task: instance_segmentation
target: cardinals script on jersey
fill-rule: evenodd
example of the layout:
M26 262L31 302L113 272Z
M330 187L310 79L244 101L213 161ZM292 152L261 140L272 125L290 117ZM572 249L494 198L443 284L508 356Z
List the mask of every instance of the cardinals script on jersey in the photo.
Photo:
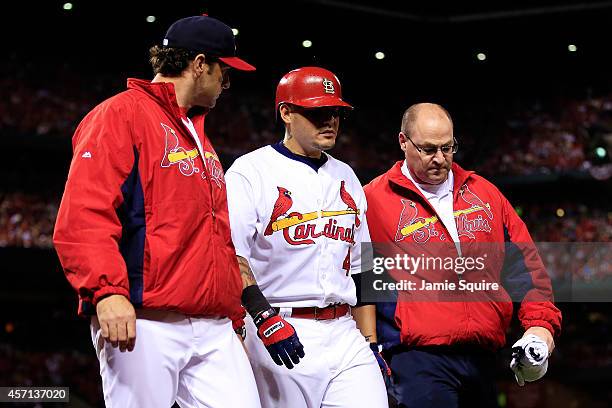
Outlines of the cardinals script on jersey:
M361 241L370 242L365 218L366 202L362 188L353 171L345 164L328 155L328 160L317 169L278 150L273 146L267 146L237 159L227 173L228 197L233 239L237 254L249 260L252 270L262 291L274 306L285 307L325 306L334 303L356 304L355 289L350 273L360 273L361 253Z

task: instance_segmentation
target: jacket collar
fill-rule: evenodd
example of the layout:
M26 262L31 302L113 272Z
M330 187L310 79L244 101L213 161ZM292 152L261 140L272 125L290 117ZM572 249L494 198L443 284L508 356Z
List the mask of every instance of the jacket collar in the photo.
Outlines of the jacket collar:
M188 129L180 118L189 116L198 132L204 135L204 121L207 111L205 108L194 107L187 113L178 106L174 84L167 82L152 82L147 80L143 80L135 78L128 78L127 84L128 89L133 89L144 93L151 98L168 113L169 116L175 120L177 125L183 127L187 132Z
M394 184L400 187L411 191L425 199L413 182L410 180L402 173L401 168L404 161L403 160L395 163L393 167L386 173L390 184ZM472 171L465 170L456 163L454 161L451 168L454 175L453 191L456 196L460 188L474 172Z
M153 99L162 107L176 119L187 116L183 110L179 108L173 83L165 82L154 82L133 78L128 78L127 83L128 89L134 89L143 92Z

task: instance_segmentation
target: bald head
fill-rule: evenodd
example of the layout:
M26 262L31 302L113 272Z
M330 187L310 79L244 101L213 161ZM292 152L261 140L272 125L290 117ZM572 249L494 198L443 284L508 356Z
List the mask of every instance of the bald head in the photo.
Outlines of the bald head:
M453 152L448 149L454 142L452 120L448 112L440 105L429 103L421 103L410 106L403 114L401 130L398 137L400 146L404 152L407 166L414 178L420 183L433 184L439 184L445 181L451 168L453 159ZM441 150L446 147L446 154Z
M447 110L438 104L428 103L419 103L411 106L405 111L402 118L401 131L407 135L411 135L415 133L415 127L428 126L449 126L452 130L453 123L450 115Z

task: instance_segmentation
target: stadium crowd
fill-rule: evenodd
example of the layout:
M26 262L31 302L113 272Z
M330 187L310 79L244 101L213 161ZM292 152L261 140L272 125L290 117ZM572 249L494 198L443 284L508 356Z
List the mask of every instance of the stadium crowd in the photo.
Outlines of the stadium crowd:
M0 374L3 386L12 385L17 385L25 387L46 386L64 387L70 383L70 400L74 405L79 399L92 407L105 406L100 397L102 393L101 384L98 380L98 371L97 360L94 355L77 351L60 350L56 351L26 351L16 348L10 344L0 342ZM66 406L64 404L44 403L44 406ZM24 406L23 402L15 405L15 407ZM2 406L13 406L12 403Z
M486 138L488 149L478 152L477 170L485 175L513 175L550 174L567 171L584 171L609 160L612 143L612 94L579 98L561 98L552 102L533 101L501 118L493 133L471 126L469 132L455 134L461 146L466 147ZM33 73L35 68L14 57L3 63L0 72L17 72L17 75L3 75L0 79L0 90L5 97L0 100L0 136L16 138L56 137L67 144L81 118L95 105L125 86L125 82L108 74L92 76L72 75L69 64L49 74L59 77L57 81L43 81ZM230 88L222 97L229 99L218 105L207 119L207 128L218 152L231 162L235 158L260 146L278 141L282 136L280 126L276 124L270 94ZM337 148L332 153L363 173L379 174L398 157L396 134L400 119L383 106L368 106L356 110L342 126ZM595 153L598 146L603 148L599 157ZM460 155L471 153L460 150Z
M559 106L547 110L538 105L520 112L514 117L508 119L505 126L500 129L499 144L498 148L490 153L480 169L484 174L523 175L538 173L549 174L574 170L587 170L599 163L594 163L594 154L597 147L609 148L612 144L612 94L604 97L597 97L580 100L557 101ZM603 161L604 157L598 157Z
M53 228L58 208L59 202L57 197L49 198L40 194L19 192L7 193L0 192L0 247L52 248L52 238Z

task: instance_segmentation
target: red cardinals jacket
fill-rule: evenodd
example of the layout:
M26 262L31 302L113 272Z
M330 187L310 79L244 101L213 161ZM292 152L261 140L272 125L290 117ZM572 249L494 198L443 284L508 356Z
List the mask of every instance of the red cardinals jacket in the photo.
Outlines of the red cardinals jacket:
M453 194L453 209L462 251L462 257L481 258L462 274L462 287L456 270L442 271L425 267L402 274L392 273L394 283L402 276L413 282L412 290L403 289L396 292L394 301L377 304L379 339L387 348L400 343L415 346L470 344L493 350L505 345L505 332L510 323L513 310L512 301L521 303L518 315L523 327L541 326L547 328L554 336L560 333L561 314L552 302L550 281L526 227L509 202L494 185L472 172L453 164L454 183ZM386 173L375 179L364 188L368 202L368 217L372 242L388 256L399 252L431 256L452 254L458 259L458 253L447 230L429 203L416 187L401 171L402 162L398 162ZM469 283L475 284L483 281L500 285L498 290L476 291L465 290ZM445 283L444 290L426 290L433 281ZM451 282L455 290L447 290Z
M177 104L173 84L129 79L127 90L107 100L92 110L79 125L73 138L73 157L54 232L54 244L68 279L80 296L79 313L91 313L98 300L107 295L116 294L127 296L136 307L179 311L188 315L235 317L242 314L240 299L242 287L234 249L230 235L225 183L221 165L210 142L204 133L204 114L199 114L191 118L201 140L201 151L182 120L183 114Z

